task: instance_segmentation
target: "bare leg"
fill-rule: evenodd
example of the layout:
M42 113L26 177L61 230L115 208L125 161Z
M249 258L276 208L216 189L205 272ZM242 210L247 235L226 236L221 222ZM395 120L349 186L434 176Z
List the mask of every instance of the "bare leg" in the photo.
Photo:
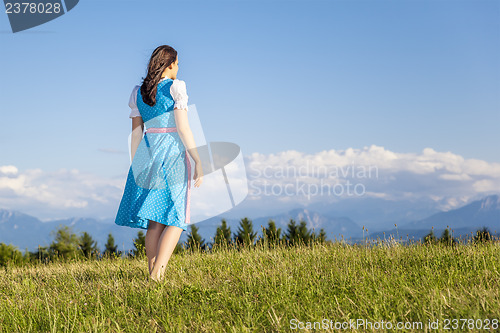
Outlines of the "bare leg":
M156 261L153 269L150 274L152 279L157 281L163 278L163 275L166 268L168 262L178 242L183 229L176 226L166 226L159 240L158 245L158 252L156 256Z
M145 239L146 253L148 258L149 274L151 274L155 261L158 250L158 244L162 233L166 226L163 224L150 220L149 219L149 224Z

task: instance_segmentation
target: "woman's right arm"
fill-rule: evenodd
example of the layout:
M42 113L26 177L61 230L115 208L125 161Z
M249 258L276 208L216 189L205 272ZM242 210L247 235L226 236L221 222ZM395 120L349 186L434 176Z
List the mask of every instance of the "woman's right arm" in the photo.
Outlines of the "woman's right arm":
M142 118L143 117L137 116L132 118L132 125L131 146L131 151L132 161L133 159L136 151L143 137L144 125Z

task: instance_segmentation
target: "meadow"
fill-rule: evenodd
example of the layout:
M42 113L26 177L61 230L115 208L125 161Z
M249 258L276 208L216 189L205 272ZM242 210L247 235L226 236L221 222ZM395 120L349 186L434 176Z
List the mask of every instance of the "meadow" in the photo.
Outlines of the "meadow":
M173 255L167 268L165 280L159 283L149 280L146 257L106 258L99 260L65 260L20 266L6 265L0 272L0 332L273 332L320 331L379 332L499 331L500 303L500 245L499 241L453 245L412 243L407 245L392 240L366 244L350 245L340 241L291 246L267 245L240 248L222 247L212 251L184 251ZM438 327L431 330L428 322L438 323ZM398 330L397 322L407 327ZM392 330L387 327L389 321L392 325Z

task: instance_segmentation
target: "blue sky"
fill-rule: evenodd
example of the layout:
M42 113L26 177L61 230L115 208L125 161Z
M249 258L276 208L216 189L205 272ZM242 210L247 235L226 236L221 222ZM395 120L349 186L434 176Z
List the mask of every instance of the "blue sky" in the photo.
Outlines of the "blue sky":
M180 63L178 78L186 81L191 104L196 104L207 140L237 142L246 155L253 152L270 153L292 149L313 153L322 150L356 148L377 144L396 152L418 152L427 147L493 162L500 162L498 143L500 139L500 6L498 1L213 1L206 2L122 1L87 1L62 17L27 31L11 34L6 14L0 16L2 51L0 55L3 130L0 135L3 164L12 164L22 168L56 169L62 167L112 174L114 168L127 168L127 155L104 153L99 148L127 150L127 137L131 128L127 103L132 87L141 80L151 51L160 44L170 44L178 50Z
M14 165L20 170L39 168L46 172L67 168L109 177L123 177L129 168L127 141L131 128L128 101L131 90L145 75L147 61L156 45L169 44L178 50L180 66L178 78L186 81L190 104L195 104L208 141L230 141L240 145L245 156L254 153L268 154L291 150L312 154L325 150L361 149L375 144L396 153L420 153L426 148L490 162L500 163L500 2L494 1L146 1L82 1L72 11L57 19L29 30L12 34L6 14L0 14L0 83L2 126L0 133L1 165Z

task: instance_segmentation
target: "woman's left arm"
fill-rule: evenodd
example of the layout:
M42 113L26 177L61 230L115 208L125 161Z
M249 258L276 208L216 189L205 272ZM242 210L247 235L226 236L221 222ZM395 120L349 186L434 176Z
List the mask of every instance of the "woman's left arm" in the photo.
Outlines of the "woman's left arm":
M129 117L132 119L132 123L131 146L131 154L132 162L136 151L143 136L144 124L142 118L138 109L136 100L137 96L137 93L141 86L136 85L132 91L129 101L129 106L131 110Z

